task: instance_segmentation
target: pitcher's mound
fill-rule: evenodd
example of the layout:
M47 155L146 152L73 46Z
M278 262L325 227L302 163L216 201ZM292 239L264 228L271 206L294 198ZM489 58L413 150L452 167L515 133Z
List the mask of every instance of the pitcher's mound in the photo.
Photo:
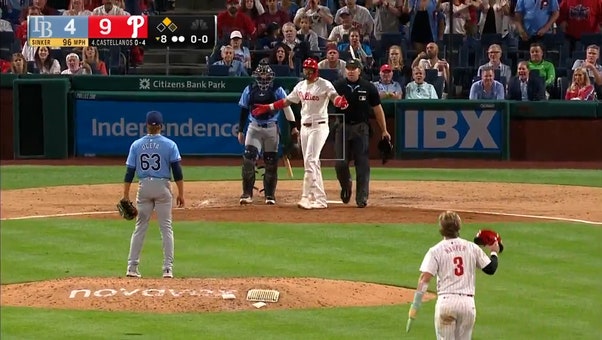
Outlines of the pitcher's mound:
M252 305L257 301L246 301L247 292L252 289L266 289L279 291L278 302L269 302L260 310L392 305L409 303L413 298L413 290L392 286L371 283L309 278L237 278L215 279L210 278L170 279L102 278L69 278L56 280L19 284L3 285L1 289L2 305L48 308L165 313L231 311L258 309ZM434 297L430 294L428 300Z

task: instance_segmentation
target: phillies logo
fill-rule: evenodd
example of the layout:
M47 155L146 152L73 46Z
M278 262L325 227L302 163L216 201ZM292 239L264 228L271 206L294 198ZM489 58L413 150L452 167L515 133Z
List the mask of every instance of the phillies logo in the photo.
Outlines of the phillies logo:
M304 100L317 101L321 99L317 96L313 95L309 92L304 92L306 93L300 92L299 95L300 98Z

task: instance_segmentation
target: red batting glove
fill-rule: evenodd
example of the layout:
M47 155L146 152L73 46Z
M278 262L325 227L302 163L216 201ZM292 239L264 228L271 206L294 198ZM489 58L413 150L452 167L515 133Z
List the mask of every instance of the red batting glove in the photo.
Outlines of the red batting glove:
M257 104L253 110L251 111L252 115L256 117L257 116L264 114L270 111L270 104Z
M345 97L340 95L336 97L334 101L334 106L338 108L344 109L348 108L349 104Z

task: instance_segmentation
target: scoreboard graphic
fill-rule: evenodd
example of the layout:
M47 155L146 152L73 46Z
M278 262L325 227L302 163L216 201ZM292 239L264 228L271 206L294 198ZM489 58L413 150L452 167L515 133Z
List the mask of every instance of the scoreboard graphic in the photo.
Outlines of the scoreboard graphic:
M182 48L189 47L195 47L201 49L213 49L217 40L217 19L214 15L188 16L175 15L171 16L134 16L28 16L28 44L33 47L43 46L52 47L75 47L94 46L98 47L115 46L140 46Z

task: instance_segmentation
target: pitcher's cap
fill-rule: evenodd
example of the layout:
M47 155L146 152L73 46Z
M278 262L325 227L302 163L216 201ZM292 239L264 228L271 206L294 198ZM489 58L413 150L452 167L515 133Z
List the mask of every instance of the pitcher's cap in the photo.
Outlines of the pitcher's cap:
M155 126L158 125L163 125L163 120L162 115L160 112L156 111L151 111L147 113L146 120L146 124Z

